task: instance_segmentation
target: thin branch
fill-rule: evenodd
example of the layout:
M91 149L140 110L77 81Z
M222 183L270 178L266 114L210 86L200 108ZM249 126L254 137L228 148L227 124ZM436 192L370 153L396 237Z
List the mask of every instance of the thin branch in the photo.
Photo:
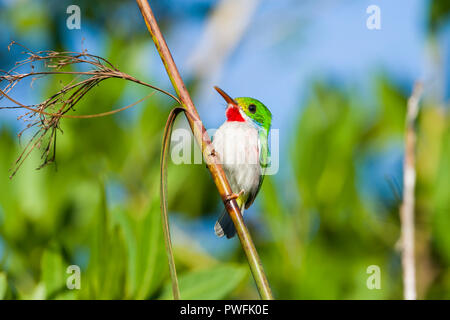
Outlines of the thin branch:
M7 98L9 100L17 105L13 107L0 107L0 109L7 108L23 108L35 113L43 115L55 117L59 118L82 119L87 119L94 118L103 117L111 115L118 113L135 106L140 103L154 95L155 91L152 92L143 98L133 103L121 108L101 113L92 114L84 115L70 115L58 113L49 113L41 110L35 109L29 106L23 104L16 100L12 98L0 89L0 94Z
M415 198L414 193L416 177L415 162L415 154L416 140L415 123L419 109L419 103L423 88L422 84L418 82L415 85L411 96L408 101L407 110L405 132L405 152L403 174L403 201L400 209L401 231L402 255L403 279L403 285L404 299L409 300L416 300L415 259L414 230L414 214Z
M238 205L235 200L229 200L232 194L232 190L214 151L208 134L202 123L195 107L181 77L151 9L146 0L136 0L153 40L162 60L173 86L181 102L182 107L186 109L189 115L187 118L194 136L201 149L215 184L220 194L226 208L235 226L237 233L246 256L260 295L262 299L273 299L271 291L259 257L250 235L245 225Z

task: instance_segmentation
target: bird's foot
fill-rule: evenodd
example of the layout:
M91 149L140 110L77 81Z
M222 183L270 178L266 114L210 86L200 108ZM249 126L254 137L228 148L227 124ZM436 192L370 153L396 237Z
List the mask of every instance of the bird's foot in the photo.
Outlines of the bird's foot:
M243 190L241 190L238 194L234 193L230 195L226 196L225 201L226 202L230 202L228 201L234 200L240 197L245 191Z

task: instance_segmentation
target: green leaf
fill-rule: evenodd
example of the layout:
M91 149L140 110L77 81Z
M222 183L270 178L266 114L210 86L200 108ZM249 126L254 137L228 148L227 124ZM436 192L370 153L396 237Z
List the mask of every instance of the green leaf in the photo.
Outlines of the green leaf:
M103 181L99 181L102 195L102 199L99 205L95 220L95 234L92 239L90 259L84 282L88 290L84 290L82 285L81 293L83 299L117 299L124 296L124 284L123 280L125 276L126 267L126 257L125 246L123 238L123 231L118 224L114 224L111 218L107 204L105 189Z
M44 285L47 298L50 298L59 291L65 288L65 277L66 275L63 260L61 256L57 251L53 250L45 250L42 256L41 261L41 279Z
M161 218L159 204L159 198L155 197L144 221L139 226L140 244L138 253L139 263L138 262L139 277L141 282L135 298L140 299L144 299L158 287L165 278L167 266L167 260L164 243L163 235L163 231L161 227Z
M0 300L3 300L5 298L7 289L7 281L6 274L4 272L0 272Z
M137 216L128 211L120 210L113 211L114 220L119 225L123 235L127 254L126 283L125 290L126 288L125 298L130 299L145 299L160 286L165 277L167 264L161 225L161 218L158 197L154 197L144 216Z
M243 266L238 266L229 264L225 265L217 266L203 270L194 271L179 277L179 284L181 292L181 298L184 299L211 300L222 299L226 297L235 289L236 289L246 276L248 270ZM172 299L171 285L167 283L161 296L161 299Z

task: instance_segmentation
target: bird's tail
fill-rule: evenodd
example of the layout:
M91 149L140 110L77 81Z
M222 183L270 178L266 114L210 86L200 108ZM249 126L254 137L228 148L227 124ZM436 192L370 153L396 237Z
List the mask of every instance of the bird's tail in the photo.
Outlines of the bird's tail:
M236 230L232 221L228 213L225 209L220 217L215 224L214 228L215 232L215 234L219 237L223 237L224 235L228 238L231 238L235 236Z
M220 217L217 221L214 227L215 233L218 237L221 237L226 236L228 239L234 237L236 233L236 230L233 222L228 213L226 209L225 208ZM244 206L240 205L238 201L238 206L239 204L241 208L241 214L243 215Z

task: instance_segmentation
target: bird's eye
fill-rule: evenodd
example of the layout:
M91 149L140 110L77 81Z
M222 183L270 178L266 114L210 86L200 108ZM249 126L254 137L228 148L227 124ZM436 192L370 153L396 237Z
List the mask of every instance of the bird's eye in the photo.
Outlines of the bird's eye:
M256 105L252 104L250 104L248 108L249 112L251 113L255 113L256 111Z

